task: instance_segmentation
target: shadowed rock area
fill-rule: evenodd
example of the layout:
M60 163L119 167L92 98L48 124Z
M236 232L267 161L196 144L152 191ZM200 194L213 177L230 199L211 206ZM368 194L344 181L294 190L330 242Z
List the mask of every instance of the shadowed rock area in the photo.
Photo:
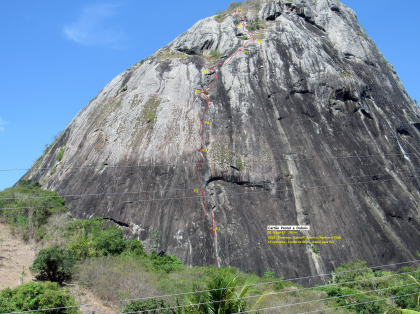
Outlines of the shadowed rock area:
M40 157L25 176L64 196L74 216L79 218L104 217L120 225L131 236L146 242L153 230L161 230L163 243L158 250L175 255L188 265L215 265L214 252L213 221L205 212L199 194L193 191L198 188L196 166L201 157L199 127L207 99L194 91L204 89L216 81L209 91L210 104L204 118L209 123L202 126L203 147L208 150L198 171L207 209L216 219L217 260L220 266L231 266L260 275L272 270L279 276L290 278L322 274L356 258L363 258L371 266L415 260L420 238L419 220L420 186L420 110L406 92L393 66L388 63L357 21L356 14L349 8L335 0L277 0L260 6L244 5L241 14L252 35L261 40L248 43L245 48L249 53L238 52L228 64L217 67L215 71L203 72L216 64L225 62L245 44L247 35L236 25L242 23L230 8L223 14L203 19L166 46L117 76L75 117L46 154ZM341 236L335 243L315 245L320 254L315 253L310 244L267 244L267 225L310 225L310 230L297 235L306 236ZM59 163L55 157L63 146L64 154ZM211 50L218 50L221 56L211 55Z

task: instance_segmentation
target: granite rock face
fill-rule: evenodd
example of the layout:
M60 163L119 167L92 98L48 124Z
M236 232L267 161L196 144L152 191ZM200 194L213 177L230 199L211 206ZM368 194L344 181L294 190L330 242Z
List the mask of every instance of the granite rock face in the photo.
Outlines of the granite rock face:
M65 197L75 217L86 218L100 216L117 222L131 236L147 242L152 230L161 230L163 242L160 250L176 255L187 265L215 265L215 251L219 266L231 266L261 275L267 270L288 278L326 273L343 263L359 258L366 259L371 266L417 259L415 255L420 238L420 171L420 110L406 92L396 72L358 23L355 13L349 8L335 0L277 0L263 5L257 10L252 6L240 12L248 26L259 16L261 28L250 33L262 42L251 41L226 64L204 72L216 64L227 62L246 42L246 33L236 25L242 22L231 11L225 16L213 16L200 21L165 47L117 76L74 118L49 151L41 157L26 175L63 195L84 195ZM308 225L311 229L295 236L342 237L329 244L314 244L319 254L308 244L268 244L267 225ZM196 168L201 157L199 128L207 102L205 95L197 93L213 84L208 90L210 102L201 130L205 158L197 170L207 210L215 217L216 233L212 233L213 221L205 211L199 194L193 191L198 188ZM66 147L63 159L58 163L55 156L61 147ZM221 54L210 56L211 50L218 50Z

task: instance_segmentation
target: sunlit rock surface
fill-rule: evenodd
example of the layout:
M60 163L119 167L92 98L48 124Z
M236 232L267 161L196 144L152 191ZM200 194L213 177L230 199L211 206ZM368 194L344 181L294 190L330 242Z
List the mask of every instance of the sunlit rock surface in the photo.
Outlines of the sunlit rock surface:
M302 0L290 2L282 0L264 4L259 11L244 8L241 14L248 26L255 17L260 17L266 27L250 34L262 40L249 42L245 48L249 53L238 52L228 64L217 67L217 81L209 90L210 104L204 118L209 123L202 126L203 147L208 150L198 170L207 209L215 218L217 259L220 266L231 266L261 275L267 270L288 278L326 273L343 263L358 258L366 259L371 266L417 259L415 254L420 240L419 216L420 110L405 91L395 71L358 23L355 12L334 0ZM214 65L225 62L246 43L244 31L236 26L242 21L230 11L227 16L206 18L149 57L123 72L109 83L71 122L49 151L37 161L25 177L34 179L63 195L86 195L65 197L75 217L86 218L97 216L108 218L121 225L131 236L147 242L153 230L161 230L163 245L158 249L177 256L187 265L215 265L215 250L212 219L205 213L199 194L194 192L198 185L195 169L201 157L199 127L207 101L204 95L194 93L211 85L216 79L215 71L203 72ZM297 235L306 236L341 236L332 244L314 244L319 254L306 244L268 244L267 225L310 225L310 230ZM59 147L65 147L65 154L60 163L55 160ZM218 59L209 57L210 50L219 50L222 55ZM56 168L55 172L34 167Z

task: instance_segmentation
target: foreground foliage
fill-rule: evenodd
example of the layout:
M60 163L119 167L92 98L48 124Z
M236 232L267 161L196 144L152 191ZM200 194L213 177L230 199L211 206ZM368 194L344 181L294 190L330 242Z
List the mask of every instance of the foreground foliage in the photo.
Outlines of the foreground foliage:
M2 290L0 293L0 313L6 313L16 311L25 311L42 309L64 307L76 305L75 298L65 289L60 289L60 287L57 283L45 282L36 283L31 282L11 289L7 288ZM53 310L48 311L48 313L59 314L75 314L80 313L76 307Z
M62 283L66 280L71 279L73 274L76 261L72 255L68 251L61 249L57 246L46 249L41 250L38 254L30 269L31 272L36 274L35 276L37 280L46 281L44 280L55 282Z
M20 180L16 187L8 188L0 192L0 214L7 222L11 227L13 233L16 232L25 240L32 238L36 240L41 240L45 235L44 226L47 222L48 218L52 216L54 213L66 211L65 202L58 194L52 191L41 189L41 185L37 182L29 180Z
M395 313L390 310L397 307L406 311L400 313L410 313L406 310L414 311L420 311L419 297L420 297L420 286L418 282L420 279L420 270L415 271L410 267L402 267L396 272L379 271L374 271L366 266L366 261L360 260L355 260L347 264L343 264L334 271L333 278L330 279L331 283L318 289L326 292L329 297L334 298L331 302L332 307L343 306L357 313L371 314L382 313L386 312ZM387 302L380 299L388 299Z
M130 302L130 304L126 306L123 312L123 313L127 313L150 310L146 313L156 314L154 313L165 314L175 314L176 312L172 309L164 309L163 308L167 308L171 306L163 301L165 300L159 299L151 298L143 301L137 301L135 300ZM159 309L162 308L162 309L163 310L156 310L154 309Z

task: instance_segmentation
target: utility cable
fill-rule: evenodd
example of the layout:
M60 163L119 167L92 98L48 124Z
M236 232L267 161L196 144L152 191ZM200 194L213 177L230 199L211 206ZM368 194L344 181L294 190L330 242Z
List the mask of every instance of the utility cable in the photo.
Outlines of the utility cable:
M324 185L305 187L296 187L295 190L301 189L305 190L306 189L311 189L325 187L332 187L354 185L360 184L375 183L381 183L387 181L391 181L397 179L402 179L406 178L410 179L420 177L420 176L410 176L406 177L401 177L389 179L374 180L368 181L350 183L346 183L330 185ZM124 201L118 203L131 203L146 202L155 201L170 200L181 199L202 198L198 194L197 196L185 197L178 197L155 199ZM16 207L12 207L0 208L1 209L14 209L37 208L42 208L46 207L51 208L64 207L65 205L61 206L50 206L52 207L44 206L36 206ZM274 191L270 190L271 191L261 191L237 193L226 193L224 194L231 195L257 194L262 193L271 193ZM90 206L99 205L102 203L98 203L94 204L71 204L74 206ZM275 192L279 192L293 190L293 188L285 189L275 190Z
M339 272L335 272L310 276L288 279L252 284L213 289L182 293L173 294L140 298L114 301L110 301L98 303L85 304L81 305L69 306L56 308L52 308L36 310L21 311L17 312L3 313L6 314L12 314L42 311L61 309L78 307L105 304L125 302L137 300L144 300L152 298L160 298L177 296L182 295L187 295L195 293L206 292L221 290L228 288L239 288L247 286L254 286L273 283L286 282L317 277L330 275L335 274L335 275L340 274L379 268L404 264L411 263L419 262L420 260L411 261L389 264L362 268L358 269ZM403 274L416 272L417 271L395 274L387 276L370 278L371 279L377 279L392 276L403 275ZM311 288L306 288L298 290L292 290L287 292L293 292L303 290L313 289L319 287L313 287ZM329 286L341 284L345 284L346 282L341 283L324 285L325 286ZM361 281L365 281L366 279L352 281L354 282Z
M60 198L69 197L73 197L96 196L114 195L133 194L145 193L164 192L168 192L181 191L194 190L194 188L188 188L186 189L181 189L159 190L144 191L130 192L118 192L104 193L82 194L64 195L48 196L36 197L14 198L0 198L0 201L5 200L19 200L36 199L53 198L62 197ZM347 179L376 176L393 175L387 172L388 173L369 174L357 176L351 175L353 176L337 177L327 177L320 179L303 180L303 179L294 178L295 182L297 181L302 182L309 182L326 180ZM243 188L260 187L250 183L248 184L232 186L228 188L234 188L245 187ZM275 182L278 184L290 184L290 182L286 181L284 182ZM420 168L416 168L413 170L420 170ZM396 172L399 174L402 172ZM404 172L408 173L407 171Z
M385 290L389 289L389 287L381 289L372 290L356 293L339 296L329 297L331 298L318 299L314 300L295 303L273 307L271 308L276 308L289 307L291 306L305 304L317 302L330 300L345 297L363 294L373 292ZM155 309L151 310L147 310L128 312L124 312L124 314L128 314L145 313L152 311L156 311L168 309L174 309L194 306L207 304L212 303L218 303L227 301L231 301L233 299L229 299L225 300L222 300L206 302L199 303L186 305L181 305L169 307ZM263 308L261 309L251 310L247 311L237 312L235 313L244 313L255 312L260 311L266 309L272 309L270 308ZM418 283L409 284L397 286L393 286L392 288L406 287L407 286L415 285ZM251 296L238 298L240 299L244 299L252 297L260 297L266 295L259 295L255 296ZM350 304L346 306L351 306ZM412 294L418 294L417 293ZM399 297L401 296L396 296Z
M386 298L373 300L372 301L368 301L356 303L352 303L347 305L329 308L312 311L298 313L300 314L317 313L315 312L326 311L341 308L353 306L363 304L371 303L380 301L384 301L388 299L398 298L402 297L409 296L416 294L418 294L418 291L414 293L407 294L396 296L391 296ZM234 314L247 313L254 312L263 310L276 309L282 307L289 306L287 305L283 306L279 306L275 307L263 308L257 310L253 310L238 312ZM303 303L299 303L291 304L292 305L303 304L309 302L301 302ZM317 300L315 301L319 301L321 300Z
M257 161L243 161L243 163L264 163L286 161L299 161L323 159L363 158L382 156L414 155L419 156L419 153L400 153L396 154L395 153L391 154L377 154L367 155L345 156L329 156L331 157L324 156L316 157L288 159L289 158ZM168 164L144 164L121 166L114 166L106 165L102 168L119 168L142 167L148 167L171 166L179 166L195 164L197 163L189 162L188 163ZM54 167L50 168L22 168L0 169L0 171L15 171L42 170L50 170L56 168ZM96 169L101 168L102 164L97 166L90 166L72 167L67 168L69 169ZM221 162L203 162L200 164L221 164ZM291 153L286 153L286 155L295 155L297 154Z

